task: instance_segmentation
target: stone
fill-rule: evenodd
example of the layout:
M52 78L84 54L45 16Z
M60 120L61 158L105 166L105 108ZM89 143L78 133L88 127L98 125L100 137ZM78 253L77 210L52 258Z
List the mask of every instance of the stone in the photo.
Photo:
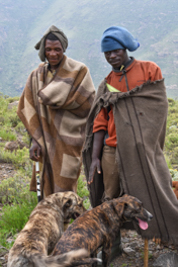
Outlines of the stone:
M133 249L129 247L125 247L124 249L123 247L123 252L129 256L134 256L135 254L135 250L133 250Z
M153 264L154 267L177 267L178 265L178 254L177 254L173 252L170 252L163 254L159 256Z

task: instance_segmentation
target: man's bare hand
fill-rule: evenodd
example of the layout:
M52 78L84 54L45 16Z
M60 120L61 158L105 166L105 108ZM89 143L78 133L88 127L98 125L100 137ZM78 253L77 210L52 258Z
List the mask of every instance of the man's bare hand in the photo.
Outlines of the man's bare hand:
M41 155L41 148L39 144L33 139L32 141L32 145L29 151L30 153L30 159L34 161L39 161L39 159Z
M94 176L96 169L99 174L101 173L101 164L99 159L98 158L94 160L92 160L92 163L90 167L89 176L88 184L91 184L93 181Z

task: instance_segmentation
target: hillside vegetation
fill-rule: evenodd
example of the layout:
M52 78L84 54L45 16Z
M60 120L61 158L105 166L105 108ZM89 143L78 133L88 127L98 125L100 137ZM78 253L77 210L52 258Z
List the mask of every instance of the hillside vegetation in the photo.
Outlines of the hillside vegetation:
M37 196L35 192L29 192L29 186L32 170L32 161L29 160L29 137L22 123L16 114L18 99L18 97L8 97L0 93L0 174L0 252L0 266L7 267L7 255L9 250L12 246L19 232L24 226L28 219L31 212L37 204ZM164 151L167 163L173 180L178 180L178 132L178 100L169 99L169 110L167 124L167 131L165 145L165 151ZM87 209L90 205L89 197L89 193L87 189L85 177L82 170L82 172L79 178L77 193L84 199L84 204ZM12 151L5 149L7 146L7 142L12 142L19 145L17 149ZM3 169L9 164L13 167L14 173L10 174L7 168L7 174ZM23 148L20 149L20 144L23 144ZM6 175L1 175L2 171Z
M151 60L156 62L161 67L167 88L168 97L177 98L178 80L177 70L178 64L178 54L177 50L178 38L178 18L177 14L178 4L177 0L164 1L166 0L139 0L135 1L125 0L126 1L100 0L96 1L92 0L69 0L65 3L61 0L56 0L50 1L44 0L40 2L33 0L26 1L18 0L0 0L0 55L1 59L0 70L0 91L7 95L16 96L20 95L30 72L40 63L34 47L48 27L53 24L64 30L69 39L69 46L66 53L69 56L83 62L89 67L96 88L100 82L110 70L110 66L106 62L103 55L100 51L100 41L102 33L106 28L112 25L119 25L128 28L139 41L141 45L139 49L131 55L137 58L144 60Z

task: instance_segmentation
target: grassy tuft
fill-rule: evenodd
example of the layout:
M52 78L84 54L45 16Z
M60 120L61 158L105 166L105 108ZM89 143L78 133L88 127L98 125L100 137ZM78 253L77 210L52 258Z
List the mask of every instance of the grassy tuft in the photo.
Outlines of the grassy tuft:
M8 141L15 141L16 139L16 134L10 130L8 131L7 129L1 128L0 131L0 136L3 140Z
M29 177L24 175L23 171L19 172L13 177L11 177L2 181L1 180L0 189L0 203L6 204L9 203L13 203L16 199L20 199L21 197L23 200L24 192L28 191L30 179Z
M0 227L2 230L0 234L0 244L5 247L9 248L12 246L13 242L11 243L7 243L6 239L8 238L6 237L12 236L12 237L20 231L24 226L28 220L30 214L37 204L37 198L36 193L30 192L32 193L30 193L26 191L23 197L24 198L17 197L11 205L4 205L4 206L2 210L2 216L0 222Z

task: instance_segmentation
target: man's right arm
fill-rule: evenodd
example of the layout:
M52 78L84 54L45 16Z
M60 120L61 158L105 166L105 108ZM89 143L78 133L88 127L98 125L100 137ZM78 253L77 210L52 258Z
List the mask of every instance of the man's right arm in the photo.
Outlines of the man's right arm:
M107 114L107 110L104 108L102 108L98 115L96 117L94 121L93 130L94 135L93 142L92 158L92 162L90 167L88 184L91 184L93 181L94 175L96 170L99 173L101 173L101 162L100 164L101 153L104 141L105 133L107 129L108 125Z
M100 161L101 153L103 145L105 133L104 129L94 133L93 147L92 156L92 162L90 167L89 176L88 184L91 184L93 181L94 176L96 169L98 173L101 173L101 165Z

